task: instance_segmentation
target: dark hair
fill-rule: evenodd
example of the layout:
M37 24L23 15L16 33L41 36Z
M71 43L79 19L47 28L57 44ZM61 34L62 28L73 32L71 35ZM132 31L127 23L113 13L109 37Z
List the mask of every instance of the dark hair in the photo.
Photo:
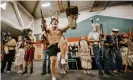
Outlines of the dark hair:
M34 32L30 29L27 29L27 32Z
M53 17L50 23L51 25L54 19L55 21L56 19L57 23L59 23L58 19L54 18Z

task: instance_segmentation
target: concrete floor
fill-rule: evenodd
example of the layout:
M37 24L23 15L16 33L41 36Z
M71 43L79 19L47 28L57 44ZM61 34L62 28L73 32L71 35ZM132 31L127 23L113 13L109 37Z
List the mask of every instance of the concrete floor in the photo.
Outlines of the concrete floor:
M133 80L133 73L129 73L125 74L125 73L118 74L108 75L104 74L103 76L100 76L97 71L98 70L92 70L91 69L90 74L83 74L83 71L82 70L78 71L74 70L73 71L71 70L70 69L66 75L62 75L58 73L57 74L57 80ZM8 74L6 73L2 73L1 76L1 80L51 80L51 74L43 75L42 77L41 72L41 61L36 61L34 64L34 73L30 75L29 73L24 75L18 74L16 73L14 69L12 69L12 72Z

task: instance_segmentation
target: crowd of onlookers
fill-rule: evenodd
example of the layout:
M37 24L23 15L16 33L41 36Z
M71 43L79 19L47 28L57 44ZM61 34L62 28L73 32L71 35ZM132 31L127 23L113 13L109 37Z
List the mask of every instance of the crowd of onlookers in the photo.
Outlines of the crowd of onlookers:
M92 64L92 60L91 58L92 54L91 54L93 51L93 55L95 59L95 62L99 72L99 74L103 74L102 69L102 67L100 61L101 55L104 60L103 65L104 63L104 71L105 73L109 73L111 71L115 73L121 72L124 70L123 67L125 65L129 65L132 69L133 63L133 36L130 37L130 39L126 33L120 34L118 29L112 29L111 34L106 36L105 37L103 51L102 53L102 47L98 44L100 44L100 40L98 40L99 36L96 25L94 28L94 31L89 33L88 38L86 41L85 37L81 37L79 41L76 43L78 44L74 43L73 44L69 43L68 48L68 54L72 54L69 56L75 57L79 57L81 61L81 65L84 70L84 73L89 73L89 69L93 68L92 67L91 62ZM10 73L12 65L12 63L14 60L15 58L15 64L16 68L18 71L18 73L27 73L27 66L31 65L30 66L30 73L33 73L33 68L34 50L34 46L33 48L34 40L33 42L31 37L31 40L26 42L27 43L23 43L23 39L22 36L18 36L18 40L17 41L10 35L6 38L8 38L8 42L7 40L3 45L4 47L2 48L4 59L3 57L1 71L3 73L7 63L7 73ZM42 71L45 72L46 72L46 67L43 66L46 66L46 59L48 55L47 54L43 54L45 53L47 53L46 46L44 46L43 50L46 51L42 54L44 55ZM29 31L29 37L33 36L32 35L32 31L30 29ZM50 73L50 67L49 65L48 68L48 73ZM46 44L45 40L42 44L46 45ZM50 61L49 59L49 64L50 66Z

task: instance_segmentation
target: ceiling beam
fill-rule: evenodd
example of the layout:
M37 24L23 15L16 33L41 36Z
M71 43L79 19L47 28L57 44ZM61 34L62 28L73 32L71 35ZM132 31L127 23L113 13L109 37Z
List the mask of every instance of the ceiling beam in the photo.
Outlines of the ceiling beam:
M11 2L13 6L14 11L18 20L19 23L22 29L24 27L24 23L23 22L22 17L18 8L17 2L13 1L14 2Z
M108 5L109 5L110 1L108 1L106 5L103 9L104 11Z
M92 12L92 8L93 9L96 2L97 1L94 1L93 6L91 8L90 12Z
M36 3L32 13L32 17L33 15L35 18L35 12L39 4L39 1L36 1Z

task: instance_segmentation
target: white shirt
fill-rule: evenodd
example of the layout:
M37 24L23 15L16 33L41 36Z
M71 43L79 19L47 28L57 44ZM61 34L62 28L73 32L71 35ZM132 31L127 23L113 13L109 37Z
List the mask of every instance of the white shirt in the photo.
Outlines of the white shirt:
M92 40L99 40L99 36L100 36L99 32L90 32L88 36L91 37ZM98 42L94 42L94 44L98 44Z

